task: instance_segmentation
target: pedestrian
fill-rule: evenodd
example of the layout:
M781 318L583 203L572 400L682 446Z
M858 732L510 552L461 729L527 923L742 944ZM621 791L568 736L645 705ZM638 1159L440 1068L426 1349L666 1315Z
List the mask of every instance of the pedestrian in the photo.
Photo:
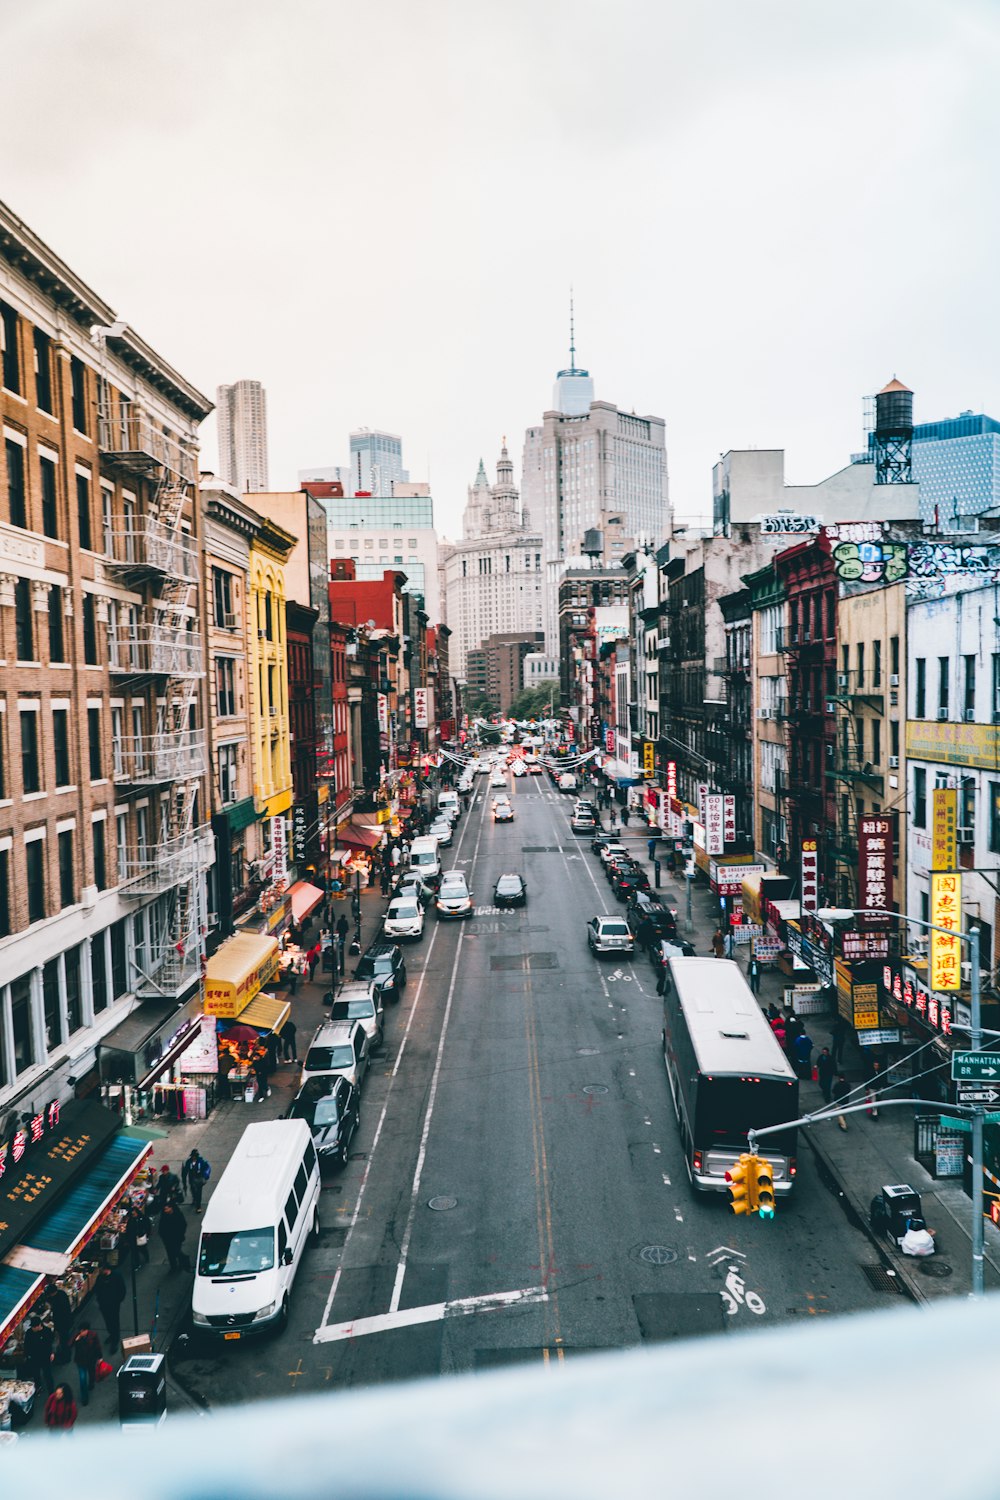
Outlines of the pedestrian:
M868 1117L874 1119L878 1118L878 1111L877 1102L879 1078L881 1071L881 1064L876 1060L872 1060L872 1077L869 1081L866 1093L866 1101L868 1105L867 1113Z
M648 916L642 918L638 925L636 932L636 941L643 950L647 950L655 935L655 926Z
M804 1031L804 1026L797 1016L793 1012L789 1012L786 1022L786 1030L788 1035L789 1043L793 1042L797 1036Z
M70 1388L64 1384L60 1384L48 1397L44 1410L44 1423L49 1431L55 1433L67 1433L72 1431L77 1419L78 1409Z
M336 925L336 931L341 961L341 967L343 967L343 954L349 930L349 922L344 913L342 913Z
M610 826L613 831L618 825L618 812L616 807L612 807L610 813Z
M183 1241L186 1234L186 1221L178 1206L169 1202L164 1208L160 1218L159 1233L166 1249L170 1270L189 1269L190 1261L183 1249Z
M380 881L381 892L383 896L387 896L390 889L392 864L388 861L383 861L381 870Z
M796 1069L801 1079L808 1080L811 1076L811 1056L813 1045L811 1039L803 1028L794 1038L792 1044Z
M667 861L667 866L669 874L673 877L676 867L676 862L675 853L672 849L668 852Z
M786 1045L786 1032L783 1020L781 1016L771 1023L774 1035L780 1047L784 1052Z
M57 1361L62 1361L67 1357L73 1318L73 1310L67 1293L60 1287L54 1286L48 1295L48 1305L58 1342L56 1353Z
M126 1294L125 1282L118 1269L105 1264L99 1273L95 1290L95 1298L105 1321L110 1349L115 1349L120 1343L121 1306Z
M299 976L298 970L294 962L289 966L288 973L288 982L289 994L293 997L296 993L298 984Z
M768 1003L766 1012L769 1022L772 1022L780 1018L781 1014L773 1001Z
M391 850L390 857L391 870L397 870L401 862L402 855L399 844L394 843Z
M648 852L648 857L650 862L654 862L657 840L655 835L649 838L647 846Z
M148 1245L151 1226L149 1216L144 1207L135 1203L129 1211L125 1226L125 1244L131 1252L133 1263L137 1267L148 1264L150 1258Z
M628 827L630 812L627 803L623 805L621 813L621 818L622 828Z
M101 1345L97 1333L85 1326L77 1332L72 1342L72 1355L78 1371L80 1386L81 1404L85 1406L89 1404L90 1391L96 1381L96 1365L102 1354ZM176 1213L180 1211L173 1205L168 1205L168 1210Z
M202 1197L205 1184L211 1176L211 1166L200 1154L196 1147L192 1149L182 1168L182 1177L191 1195L196 1214L201 1214Z
M182 1190L179 1178L173 1173L168 1165L164 1164L161 1168L154 1193L154 1207L160 1213L167 1202L179 1203L182 1199Z
M817 1059L817 1079L825 1102L829 1104L831 1100L835 1069L829 1047L823 1047Z
M748 981L751 992L755 995L759 994L760 984L760 966L759 961L755 956L751 956L748 968Z
M280 1065L280 1039L274 1031L268 1033L265 1039L265 1045L267 1052L268 1074L275 1072Z
M717 927L711 940L714 956L717 959L723 958L725 953L725 940L720 928Z
M850 1089L844 1073L839 1073L832 1090L832 1097L835 1105L842 1105L849 1095ZM838 1114L838 1123L841 1129L845 1131L849 1128L844 1114Z
M266 1049L255 1058L252 1065L257 1082L257 1102L264 1097L269 1097L271 1092L269 1084L270 1068Z
M27 1378L31 1380L38 1389L44 1381L47 1392L52 1394L54 1386L52 1368L54 1361L54 1339L52 1330L44 1324L38 1316L31 1316L24 1338L24 1365Z
M281 1038L284 1060L298 1063L297 1050L297 1029L290 1015L282 1029Z
M845 1018L838 1013L834 1021L831 1033L831 1049L835 1069L839 1069L842 1062L844 1049L848 1038L849 1029Z

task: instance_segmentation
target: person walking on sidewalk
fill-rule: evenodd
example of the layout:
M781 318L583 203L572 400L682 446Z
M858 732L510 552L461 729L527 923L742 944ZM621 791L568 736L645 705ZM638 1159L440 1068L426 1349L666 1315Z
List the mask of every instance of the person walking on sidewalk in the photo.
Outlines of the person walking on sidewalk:
M723 935L721 929L717 927L711 940L714 956L717 960L723 958L725 954L725 940Z
M834 1063L828 1047L823 1047L817 1059L817 1079L825 1102L829 1105L831 1101L835 1070Z
M657 842L656 836L652 835L648 840L647 848L648 850L648 857L651 863L655 860L655 854Z
M833 1061L835 1069L839 1070L842 1062L844 1049L847 1041L849 1028L844 1017L838 1014L834 1021L831 1033L831 1048Z
M813 1046L811 1039L803 1028L796 1036L792 1044L796 1069L801 1079L808 1080L811 1076L811 1057Z
M320 962L321 952L321 944L318 940L308 954L308 960L309 982L313 984L315 971Z
M190 1195L196 1214L201 1214L202 1198L205 1184L211 1176L211 1167L195 1147L191 1151L182 1168L182 1177Z
M832 1091L834 1105L842 1105L849 1096L850 1092L850 1087L843 1073L839 1073ZM838 1114L838 1123L841 1129L845 1131L849 1128L844 1114Z
M103 1266L99 1274L95 1290L95 1298L105 1321L110 1349L114 1350L120 1343L121 1306L126 1294L125 1281L118 1270L109 1266Z
M98 1334L84 1325L78 1332L72 1342L73 1360L77 1367L80 1384L81 1404L85 1406L89 1404L90 1389L96 1382L96 1365L102 1354L102 1350ZM175 1213L179 1211L171 1205L167 1205Z
M288 982L289 994L294 997L297 991L299 976L298 969L293 961L288 970Z
M760 983L760 964L756 956L751 956L748 967L748 981L751 992L755 995L759 995Z
M167 1202L179 1202L182 1195L181 1185L177 1175L173 1173L168 1164L163 1164L161 1168L154 1192L154 1206L157 1211L162 1211Z
M269 1076L271 1071L268 1055L266 1049L262 1054L255 1058L252 1065L258 1087L257 1102L262 1098L270 1096Z
M36 1315L30 1319L24 1339L24 1368L27 1376L39 1389L44 1381L47 1392L52 1394L54 1386L52 1368L54 1362L53 1333Z
M47 1429L54 1433L68 1433L72 1431L77 1419L78 1411L76 1402L69 1387L62 1383L48 1397L44 1411L44 1422Z
M282 1029L281 1038L284 1060L298 1063L297 1050L297 1029L290 1015Z
M621 812L621 823L623 829L627 827L629 823L629 818L630 814L627 802L623 806Z
M166 1249L170 1270L190 1269L190 1260L183 1248L183 1241L186 1234L186 1220L178 1207L172 1203L168 1203L161 1214L159 1233Z
M61 1288L55 1285L48 1295L48 1306L58 1342L56 1358L59 1363L68 1357L73 1317L72 1307L67 1293Z
M131 1253L134 1265L138 1268L149 1263L150 1258L148 1244L151 1227L148 1213L141 1205L135 1204L129 1211L125 1227L125 1242Z

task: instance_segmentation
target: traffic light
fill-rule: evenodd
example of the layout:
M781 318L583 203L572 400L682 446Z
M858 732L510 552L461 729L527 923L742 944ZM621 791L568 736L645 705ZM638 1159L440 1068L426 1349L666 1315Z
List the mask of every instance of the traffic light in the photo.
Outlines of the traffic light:
M750 1167L754 1159L747 1154L743 1154L726 1173L725 1177L728 1184L729 1204L730 1212L735 1215L747 1214L751 1212L750 1193L751 1176Z
M764 1158L754 1157L752 1161L751 1174L753 1181L751 1196L752 1205L757 1211L761 1219L773 1220L775 1216L775 1198L773 1184L773 1169L771 1163Z
M1000 1200L994 1198L990 1204L989 1211L989 1215L994 1225L1000 1225Z

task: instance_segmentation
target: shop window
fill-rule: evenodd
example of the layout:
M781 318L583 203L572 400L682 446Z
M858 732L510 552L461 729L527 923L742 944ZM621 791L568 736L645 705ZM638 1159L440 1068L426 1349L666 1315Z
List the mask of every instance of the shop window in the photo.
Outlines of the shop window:
M31 1024L30 989L30 976L24 975L12 983L10 987L12 1028L13 1036L13 1073L15 1077L20 1074L35 1063L35 1054Z

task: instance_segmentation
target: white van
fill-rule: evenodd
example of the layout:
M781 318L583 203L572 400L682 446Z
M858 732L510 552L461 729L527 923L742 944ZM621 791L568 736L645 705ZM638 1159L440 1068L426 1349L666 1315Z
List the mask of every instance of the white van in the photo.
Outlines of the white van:
M418 871L424 880L436 886L439 882L441 873L439 846L437 839L431 836L421 836L413 840L410 846L408 862L409 867Z
M446 815L452 822L457 820L461 812L461 807L458 792L454 790L444 790L438 795L437 804L437 813Z
M301 1118L248 1124L208 1203L202 1222L192 1300L194 1329L228 1341L237 1341L274 1329L281 1331L287 1324L290 1292L308 1239L318 1244L320 1173L309 1127Z

